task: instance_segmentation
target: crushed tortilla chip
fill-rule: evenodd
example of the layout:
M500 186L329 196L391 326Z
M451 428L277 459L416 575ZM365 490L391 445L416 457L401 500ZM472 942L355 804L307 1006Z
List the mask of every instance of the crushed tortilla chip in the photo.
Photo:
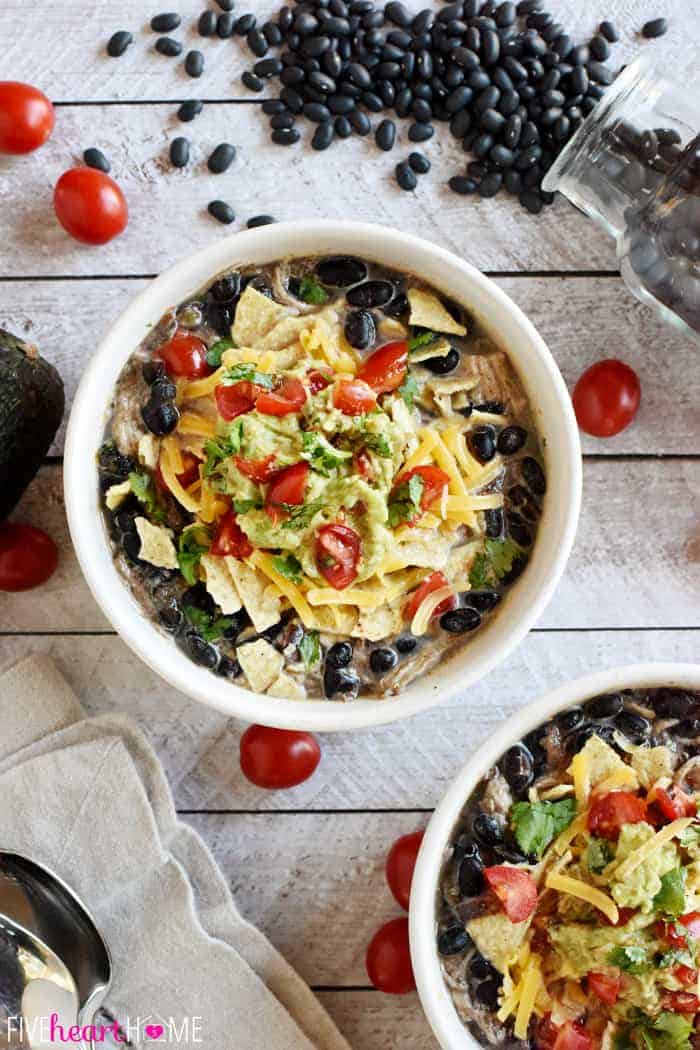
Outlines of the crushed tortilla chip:
M152 434L145 434L139 439L137 454L140 463L152 470L155 470L158 462L160 450L160 441Z
M250 346L258 348L262 339L281 321L289 316L290 310L264 295L249 284L239 299L232 328L232 337L237 346Z
M132 492L131 484L128 478L126 481L109 487L105 494L105 503L108 509L112 511L116 510Z
M265 576L234 557L230 556L225 559L229 571L235 583L236 588L246 610L250 616L256 631L260 632L279 622L281 613L281 604L279 596L270 593L269 580Z
M371 642L379 641L396 634L400 633L403 627L403 618L400 604L392 606L386 605L370 612L361 612L357 625L350 633L354 637L364 638Z
M466 327L455 321L435 294L412 287L407 293L410 306L409 324L438 332L463 336L467 334Z
M207 554L201 556L200 563L205 572L206 580L206 589L225 615L238 612L241 608L241 600L224 558Z
M276 680L282 671L284 660L283 656L270 643L263 639L257 639L256 641L241 645L236 650L236 658L247 678L251 689L255 692L264 693Z
M163 526L156 526L143 517L136 517L134 521L141 543L138 557L143 560L157 567L168 569L178 569L178 561L175 547L173 541L173 531Z
M296 700L302 700L306 698L306 691L303 685L294 677L282 671L277 678L267 690L267 695L273 697Z

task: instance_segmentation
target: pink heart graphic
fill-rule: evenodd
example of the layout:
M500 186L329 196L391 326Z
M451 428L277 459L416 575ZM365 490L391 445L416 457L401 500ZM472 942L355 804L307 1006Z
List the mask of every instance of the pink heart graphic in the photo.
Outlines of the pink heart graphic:
M159 1024L158 1025L154 1025L146 1025L144 1030L147 1037L151 1039L159 1039L164 1031L164 1026Z

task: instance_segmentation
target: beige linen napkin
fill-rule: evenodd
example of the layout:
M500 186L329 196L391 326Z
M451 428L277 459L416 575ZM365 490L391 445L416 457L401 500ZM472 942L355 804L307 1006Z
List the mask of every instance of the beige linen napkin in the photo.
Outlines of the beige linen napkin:
M304 982L260 933L240 916L224 879L200 836L178 819L163 771L146 738L125 718L112 715L86 719L78 701L50 659L33 656L0 676L0 848L23 853L50 867L80 895L94 915L113 955L114 979L106 1004L137 1045L137 1023L174 1019L175 1029L167 1027L163 1042L189 1018L192 1045L215 1050L347 1050L348 1045Z

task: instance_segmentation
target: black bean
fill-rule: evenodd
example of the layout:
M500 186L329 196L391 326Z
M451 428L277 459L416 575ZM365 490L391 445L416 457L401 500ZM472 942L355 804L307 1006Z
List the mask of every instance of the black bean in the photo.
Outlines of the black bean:
M533 457L525 457L522 462L522 470L524 479L532 492L536 495L543 495L546 490L546 481L544 473L539 463Z
M280 28L274 23L270 21L264 23L261 30L269 45L274 46L280 46L283 40L283 36Z
M375 132L375 141L377 146L384 151L390 151L394 146L396 135L396 126L394 122L388 119L384 119L379 124Z
M190 143L188 139L184 137L177 137L171 142L169 152L170 160L172 165L177 168L183 168L187 165L190 155Z
M398 293L392 301L383 307L383 312L387 315L396 318L400 318L407 314L409 310L409 306L407 298L404 293Z
M235 213L229 204L221 200L217 199L210 202L207 209L210 215L222 224L231 224L235 219Z
M246 35L246 39L249 49L259 58L264 57L268 50L269 46L265 38L260 31L255 28L250 28Z
M449 956L458 954L465 950L470 943L470 938L466 930L463 926L452 926L440 932L437 941L437 949L439 954L443 956Z
M261 214L248 219L246 224L248 229L255 228L275 223L277 221L273 216L265 214Z
M198 22L198 32L200 36L205 37L215 35L217 24L217 17L214 11L206 10L201 13Z
M604 38L611 43L617 42L619 39L619 33L615 25L611 21L605 20L599 25L599 31Z
M303 111L304 115L312 122L321 124L331 121L331 113L327 106L319 102L307 102L304 106Z
M679 722L669 730L675 735L682 738L688 739L700 736L700 719L696 718L686 718Z
M575 735L571 737L571 747L576 751L581 750L592 736L596 736L611 746L615 746L615 729L612 725L606 724L589 724L583 726Z
M358 108L348 115L348 119L354 131L359 135L364 136L370 133L372 129L371 123L367 115Z
M694 704L693 698L683 690L672 688L659 688L653 696L651 703L658 717L665 718L681 718L687 716Z
M590 79L601 85L608 85L612 83L614 78L614 74L608 67L597 61L591 61L588 65L588 72Z
M151 19L150 26L154 32L163 33L167 33L179 27L181 23L181 18L179 14L175 13L164 13L155 16Z
M280 102L283 110L285 107L295 114L301 113L304 105L304 101L302 97L296 90L289 86L285 86L280 93ZM267 105L263 102L263 108ZM264 109L265 113L270 111Z
M186 645L187 651L191 659L196 663L213 670L218 661L218 653L215 647L206 641L199 635L195 633L189 633L186 637Z
M181 104L177 112L178 119L182 122L190 122L203 110L203 102L199 100L187 100Z
M573 707L559 713L554 720L556 725L563 734L567 734L582 726L585 718L582 707Z
M201 76L204 70L204 57L201 51L197 50L192 50L187 53L185 61L185 70L190 77L197 78Z
M106 50L110 57L121 57L133 42L133 34L127 31L117 31L109 39Z
M364 350L372 346L376 339L376 325L374 316L369 310L354 310L347 313L344 330L346 338L353 348Z
M235 159L236 153L235 145L223 142L217 146L210 156L207 162L207 166L212 173L220 174L226 171L231 165Z
M469 435L469 444L472 451L475 456L480 462L485 463L493 459L496 453L496 432L493 426L488 424L476 427Z
M318 125L311 140L311 147L316 151L322 151L326 149L331 145L335 135L335 131L333 122L325 122Z
M308 82L312 88L326 95L335 94L336 90L336 83L334 79L327 75L319 71L314 71L309 75ZM273 62L276 60L264 60L268 62ZM267 75L276 75L274 72Z
M475 157L480 158L486 157L493 146L495 141L493 135L485 132L476 137L472 145L472 152Z
M463 599L466 605L470 606L483 614L491 611L499 604L502 599L502 595L495 591L469 591L464 594Z
M479 841L486 846L494 846L503 842L503 833L501 825L493 816L485 813L479 813L475 818L473 824L474 833Z
M261 92L264 87L264 83L260 78L250 71L244 71L241 76L241 80L244 86L250 90L256 92Z
M470 855L465 856L460 865L458 875L458 882L461 895L465 897L471 897L476 896L482 892L484 885L483 864L478 856Z
M480 195L485 198L489 198L494 196L501 190L503 183L503 175L499 172L492 171L483 179L479 185L478 191Z
M500 111L490 108L481 113L480 124L487 132L493 134L499 133L506 123L506 117Z
M527 439L527 431L523 428L517 425L513 425L503 429L498 436L497 444L497 448L500 453L504 455L512 455L521 449Z
M595 34L590 41L589 48L593 58L598 61L606 61L610 55L610 46L608 42L602 34Z
M522 186L522 181L520 173L511 168L506 171L504 177L504 187L511 193L517 195L521 192Z
M427 157L422 153L415 151L409 155L408 161L413 171L419 174L425 174L430 170L431 164Z
M335 256L323 260L316 265L315 272L321 282L331 287L342 288L357 284L365 279L368 272L366 263L356 258L345 256Z
M239 17L234 24L234 33L237 35L244 36L248 34L250 30L255 28L257 19L252 13L248 13Z
M216 0L217 4L221 10L227 12L231 12L234 8L235 4L235 0Z
M652 726L650 721L642 716L628 711L624 711L616 717L615 722L620 731L634 743L640 743L646 740L651 733Z
M470 978L476 981L481 981L486 979L497 978L498 972L493 965L484 958L480 953L477 952L470 957L468 970Z
M344 114L336 117L334 124L335 132L338 138L345 139L351 136L352 132L352 126L348 118Z
M492 29L484 29L481 33L481 47L480 51L482 63L486 66L494 65L498 60L500 52L500 39L497 32Z
M596 719L612 718L620 714L624 709L624 701L622 696L618 693L611 693L609 694L602 694L589 700L584 706L585 713L591 718Z
M271 57L266 59L262 59L255 63L253 70L254 74L260 78L267 79L271 77L280 75L283 68L281 62L277 59Z
M433 125L428 123L414 122L409 127L408 136L410 141L419 143L429 140L434 134L434 129Z
M270 126L272 130L293 128L295 122L295 118L293 114L287 112L275 115L270 118Z
M168 57L176 57L180 55L183 49L183 45L178 41L169 37L159 37L155 44L155 50L161 54Z
M397 654L392 649L386 648L378 648L373 650L370 656L370 667L373 672L380 675L386 673L394 668L398 662Z
M347 641L342 641L331 646L326 655L326 665L335 669L345 668L350 664L353 654L353 647L351 643Z
M389 302L395 293L395 289L391 282L383 280L371 280L361 284L358 284L347 292L346 298L349 305L357 307L368 308L380 307Z
M144 423L151 432L157 436L163 436L173 431L179 420L180 414L173 402L165 402L149 397L141 412Z
M145 381L150 385L157 379L165 377L165 367L163 361L153 360L145 361L142 367L142 374Z
M497 144L489 151L489 157L493 164L503 169L511 167L513 165L515 158L514 152L506 146L501 144Z
M666 18L658 18L649 21L644 24L641 31L643 37L650 39L661 37L668 31L668 23Z
M109 173L111 166L108 160L100 150L94 147L85 150L83 154L84 163L89 167L99 170L105 173Z
M345 668L337 669L332 667L326 669L324 673L324 692L327 698L331 698L337 694L353 697L357 696L360 686L360 681L358 675L353 670Z
M216 673L221 676L232 679L239 677L242 672L240 665L237 660L234 660L224 656L220 658L219 663L216 669Z
M411 636L403 636L396 639L394 645L398 652L402 654L406 654L413 651L418 644L416 639Z
M477 986L474 992L475 998L483 1005L494 1011L498 1006L500 999L499 1000L502 984L502 979L500 976L483 982Z
M481 617L479 612L473 607L464 607L443 613L439 621L442 629L452 634L459 634L477 629L481 623Z
M532 756L528 749L522 744L516 744L506 751L501 761L501 769L506 780L514 793L520 794L528 788L534 779L534 766Z
M421 366L426 368L434 374L441 375L445 375L455 370L459 363L460 359L459 351L455 347L451 347L446 355L433 357L427 359L420 362Z
M499 508L491 509L484 512L485 527L486 535L490 538L500 538L502 534L504 525L503 511Z

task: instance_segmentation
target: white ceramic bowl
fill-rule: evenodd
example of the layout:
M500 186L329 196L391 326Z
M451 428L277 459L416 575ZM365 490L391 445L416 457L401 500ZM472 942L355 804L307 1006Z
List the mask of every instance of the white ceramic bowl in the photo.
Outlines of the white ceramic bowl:
M437 807L427 827L412 879L410 901L410 941L412 962L418 991L427 1018L443 1050L477 1050L480 1046L461 1021L443 979L436 944L436 905L440 873L453 830L469 797L485 774L500 758L507 749L558 712L599 694L630 688L669 686L700 690L700 664L656 663L632 665L601 671L575 680L549 692L521 709L470 758Z
M132 302L105 336L82 378L71 413L65 448L65 497L71 536L84 574L98 605L128 645L153 669L178 690L231 716L280 727L327 731L355 729L405 718L463 691L504 659L541 615L564 569L574 538L580 508L581 462L578 432L568 392L550 352L530 322L499 287L458 257L411 235L376 225L331 221L278 224L234 234L190 256L157 278ZM166 310L191 295L225 269L237 264L263 264L289 255L355 254L398 269L411 270L463 305L509 353L527 391L544 442L548 488L544 511L530 564L495 619L446 664L393 699L346 702L315 700L300 702L259 696L196 666L146 618L115 569L99 506L96 450L102 438L116 381L126 360Z

